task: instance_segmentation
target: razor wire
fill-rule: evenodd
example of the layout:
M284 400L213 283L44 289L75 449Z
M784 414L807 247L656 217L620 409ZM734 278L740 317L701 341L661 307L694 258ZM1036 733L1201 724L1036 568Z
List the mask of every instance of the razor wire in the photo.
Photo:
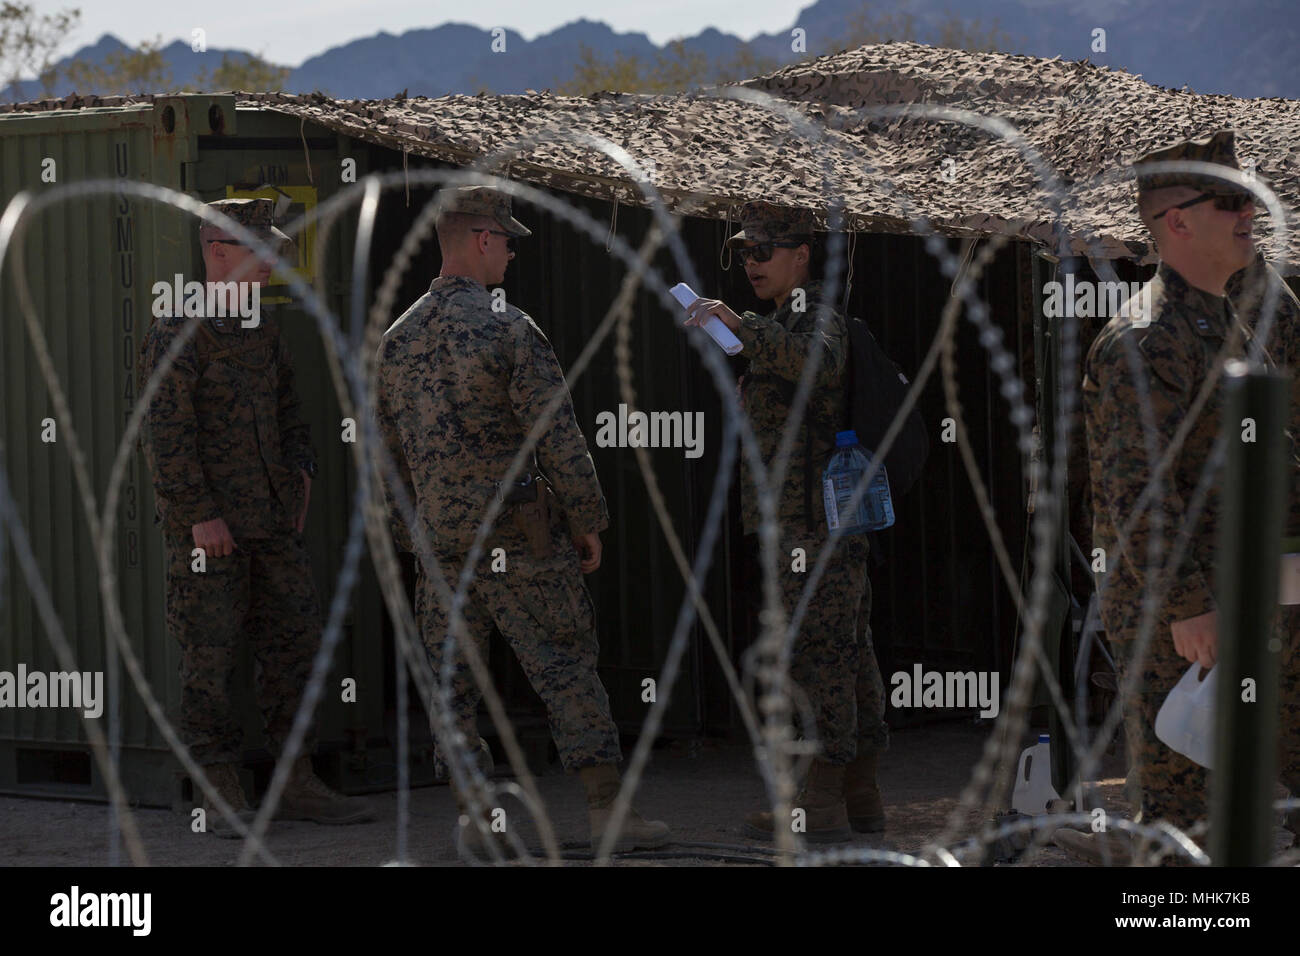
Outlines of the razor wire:
M354 451L360 473L343 565L318 653L291 733L273 773L271 787L241 853L241 862L248 862L254 852L273 863L262 837L295 754L303 739L341 632L341 618L356 580L363 533L370 541L372 557L389 572L396 568L391 531L381 517L385 509L374 478L390 475L394 465L374 433L374 390L373 343L381 321L391 315L391 304L401 272L389 283L395 269L411 265L414 226L403 242L402 253L385 276L381 293L365 324L366 345L357 355L355 347L364 313L365 270L377 211L378 190L402 183L442 181L443 187L481 182L537 206L596 239L606 228L572 204L509 180L465 174L419 172L367 178L354 191L363 191L361 221L354 247L352 298L352 353L345 349L338 319L324 307L322 297L285 269L293 293L300 298L319 325L341 405L360 408L361 438ZM799 606L787 626L775 594L775 490L782 485L799 420L810 395L822 353L811 348L775 458L766 466L758 459L757 445L746 415L734 398L734 386L722 360L699 334L688 336L717 385L723 408L723 454L703 530L695 567L688 570L645 450L637 446L636 457L659 522L688 587L661 676L667 685L661 699L666 702L696 613L706 613L698 581L707 570L723 514L733 458L732 438L740 442L740 453L748 455L758 491L766 622L758 647L772 648L774 636L781 638L775 665L759 666L760 678L769 686L766 725L766 748L755 739L758 766L775 798L774 810L788 806L796 774L783 758L792 750L776 744L792 740L788 703L780 702L783 695L798 693L788 682L789 661L799 624L838 534L822 549ZM243 833L242 826L216 794L170 726L149 689L127 639L116 594L116 581L110 558L118 491L139 427L157 386L198 325L189 321L140 396L115 459L102 519L98 513L84 458L73 427L71 415L40 328L23 272L21 238L27 219L53 203L106 192L126 193L169 204L221 227L264 255L270 252L253 234L189 197L156 187L111 180L58 187L33 200L25 195L16 198L0 222L0 264L13 238L16 285L28 331L69 444L73 467L101 571L101 589L109 635L147 709L175 754L222 813ZM957 814L973 806L973 794L991 779L1002 779L1027 720L1027 699L1035 667L1043 673L1076 755L1083 749L1074 735L1076 729L1042 652L1042 626L1045 621L1050 554L1057 525L1053 510L1062 497L1074 397L1073 364L1062 357L1066 372L1047 489L1032 523L1035 539L1035 567L1025 619L1025 645L1013 676L1009 710L1004 711L981 759L950 823L948 837L958 824ZM1009 239L1000 233L966 272L930 224L920 220L920 230L928 234L927 251L940 259L941 267L954 281L954 289L927 359L925 376L919 375L872 462L881 462L934 367L933 357L941 355L947 405L958 423L958 434L966 436L956 395L952 356L958 306L965 305L967 316L981 329L980 343L992 353L991 367L1003 380L1003 396L1012 404L1011 421L1020 430L1021 450L1026 452L1027 428L1034 416L1023 403L1021 382L1011 374L1010 356L1001 345L1001 330L990 322L987 303L975 297L973 289L982 270ZM407 604L399 588L383 587L384 597L395 622L395 636L399 646L398 673L407 666L418 684L438 740L448 749L454 781L471 793L481 790L490 797L493 785L478 772L468 741L458 739L450 727L449 681L458 632L463 632L463 605L485 542L500 511L501 502L493 501L479 526L475 542L458 576L455 592L449 591L426 538L418 550L426 574L431 571L442 600L450 593L452 611L444 645L444 665L436 692L424 682L408 604L397 613L394 603ZM578 378L611 329L616 330L616 359L621 393L629 399L636 395L629 360L630 313L633 295L646 277L670 316L676 314L676 302L667 296L666 285L648 262L665 238L679 268L689 278L694 275L663 201L647 177L634 177L654 215L653 229L639 253L617 234L610 236L607 249L630 269L614 304L566 378L570 383ZM613 823L597 853L597 861L606 861L654 740L664 708L657 703L649 710L642 734L620 790ZM113 760L104 746L95 742L97 730L86 720L95 755L108 783L116 822L120 821L133 862L143 862L142 851ZM18 548L20 566L38 602L47 633L63 665L71 671L74 663L29 549ZM814 139L819 147L833 146L825 132L781 102L752 90L728 90L723 94L765 106L788 119L795 134ZM559 862L554 839L546 839L545 811L517 748L507 746L513 766L524 785L513 789L541 826L551 862ZM997 531L992 512L965 441L958 444L1005 577L1009 559ZM833 198L827 223L831 231L827 302L834 300L845 238L836 226L844 219L842 204ZM546 413L533 428L505 478L506 483L519 473L564 397L557 393ZM943 108L906 106L859 111L866 116L875 113L964 121L975 116ZM503 739L512 740L509 724L481 664L473 672ZM0 483L0 515L15 543L27 540L6 480ZM343 211L346 189L313 211L323 227L318 234L318 249L323 247L330 221ZM1267 341L1279 292L1269 285L1252 355ZM875 850L798 855L800 863L866 861ZM1165 824L1165 830L1119 820L1117 826L1154 839L1160 833L1196 857ZM1285 234L1284 212L1271 192L1248 180L1242 185L1261 194L1278 227ZM1168 566L1177 567L1179 544L1185 545L1205 496L1198 494ZM1222 167L1183 162L1155 164L1150 167L1221 175ZM396 503L413 537L425 537L411 501ZM1089 759L1096 761L1108 737L1104 732L1084 755L1076 780L1085 777ZM733 672L727 671L728 683L745 716L753 714ZM1199 492L1208 489L1222 451L1222 441L1204 470ZM398 856L402 862L407 813L399 799ZM999 136L1012 128L977 116L975 124ZM922 858L887 853L879 859L907 866L922 862ZM957 861L941 839L929 847L944 863ZM726 657L715 626L705 625L720 662ZM1120 692L1106 718L1113 731L1125 693ZM858 482L854 500L860 500L878 465L873 463L871 470ZM1077 353L1077 337L1067 315L1065 345ZM423 228L414 245L425 239L434 219L422 215L415 225ZM1159 595L1146 595L1144 623L1153 615ZM839 196L831 181L829 149L824 155L829 196ZM1187 434L1184 430L1162 459L1166 467ZM1144 497L1152 498L1161 474L1159 464ZM830 307L821 304L816 329L823 330ZM1057 199L1055 178L1043 177L1050 198ZM1006 582L1019 606L1023 600L1017 581ZM1149 453L1152 447L1154 426L1143 420ZM783 857L799 841L777 841ZM1206 381L1198 399L1203 404L1215 381ZM983 847L1007 833L988 831L997 835L978 839ZM1025 145L1011 129L1010 141L1023 153ZM1140 659L1152 628L1142 628ZM1027 469L1031 478L1037 478L1034 459L1029 458ZM758 728L752 719L744 720L752 737ZM1035 155L1031 162L1041 173L1046 167ZM379 580L391 585L394 579L381 571ZM473 655L472 641L464 641L467 657ZM896 194L905 204L912 202L901 190ZM291 227L291 233L304 225L306 216ZM811 730L815 747L815 729L805 720L805 728ZM1062 206L1053 206L1059 223ZM987 764L999 768L990 776ZM404 772L405 755L398 758ZM1147 420L1150 411L1141 403ZM472 803L471 817L478 817Z

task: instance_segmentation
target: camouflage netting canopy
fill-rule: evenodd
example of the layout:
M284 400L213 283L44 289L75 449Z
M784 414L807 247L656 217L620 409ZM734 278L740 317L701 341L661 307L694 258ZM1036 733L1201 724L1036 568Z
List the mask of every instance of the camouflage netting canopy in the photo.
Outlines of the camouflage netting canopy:
M861 48L800 63L738 85L777 96L796 118L831 127L824 144L806 140L787 117L754 103L705 94L655 95L604 93L578 98L541 93L338 101L321 95L239 94L238 105L276 110L397 151L464 165L537 136L494 171L573 193L640 205L641 194L624 168L573 135L586 133L614 142L646 167L672 209L682 213L726 219L747 199L765 199L811 209L824 225L830 194L841 197L854 230L908 233L919 215L946 236L987 236L1000 233L1036 242L1056 255L1068 250L1104 258L1153 259L1135 204L1130 161L1151 150L1227 128L1236 130L1239 161L1253 161L1289 211L1300 209L1300 101L1243 99L1156 88L1134 75L1077 61L949 50L910 43L892 43ZM867 117L865 109L904 104L931 104L1000 118L1013 126L1056 173L1065 193L1062 237L1053 236L1054 209L1032 169L1014 147L964 123L902 115ZM149 97L48 101L9 108L31 110L126 104ZM1300 241L1293 237L1287 250L1265 248L1287 274L1300 273Z

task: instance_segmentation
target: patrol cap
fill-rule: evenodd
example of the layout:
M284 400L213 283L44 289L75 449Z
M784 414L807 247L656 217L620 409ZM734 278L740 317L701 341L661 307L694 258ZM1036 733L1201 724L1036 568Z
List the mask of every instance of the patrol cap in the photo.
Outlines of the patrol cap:
M207 205L229 217L252 232L273 248L278 247L281 252L294 245L293 240L274 225L275 202L268 198L230 198L212 202ZM219 227L208 223L202 223L200 227L200 238L204 240L237 238Z
M750 202L743 205L740 212L741 230L727 240L728 247L735 248L746 242L766 242L796 236L811 236L814 230L814 221L811 213L805 210L778 206L765 202Z
M532 234L530 230L512 216L512 206L511 197L489 187L476 185L459 187L449 192L444 189L440 195L440 214L457 213L466 215L483 216L493 219L513 237L526 237Z
M1235 133L1231 129L1214 133L1209 139L1190 140L1146 154L1135 160L1139 193L1177 186L1184 186L1215 195L1239 195L1244 190L1224 180L1189 172L1168 171L1144 174L1140 170L1144 164L1157 162L1196 161L1215 164L1240 171L1240 166L1235 155Z

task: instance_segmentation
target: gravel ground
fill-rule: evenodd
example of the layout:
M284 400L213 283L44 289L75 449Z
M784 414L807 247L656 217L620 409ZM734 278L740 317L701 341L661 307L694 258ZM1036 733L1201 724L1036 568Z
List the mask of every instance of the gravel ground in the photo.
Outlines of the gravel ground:
M746 838L741 831L744 814L762 804L763 790L747 746L698 739L657 749L642 781L636 805L645 818L666 820L673 828L675 843L654 856L642 854L619 857L617 865L761 865L770 860L770 846ZM873 839L858 839L851 845L915 853L942 831L982 750L987 731L963 723L895 731L890 751L882 758L880 779L890 823L886 832ZM0 865L102 866L108 863L107 813L103 804L0 797ZM374 866L396 859L397 798L393 792L371 796L378 811L378 822L341 827L326 827L304 822L273 823L266 845L284 865ZM234 864L241 844L190 831L188 816L165 810L136 810L135 814L150 863L167 866ZM453 836L457 810L447 786L430 786L411 791L407 861L419 865L460 865ZM554 769L536 778L560 842L576 853L585 852L586 818L579 781ZM1110 812L1125 813L1121 757L1110 756L1096 790ZM516 826L532 848L541 844L521 804L506 799L507 825ZM1051 843L1020 865L1061 866L1073 861ZM963 837L985 822L973 811Z

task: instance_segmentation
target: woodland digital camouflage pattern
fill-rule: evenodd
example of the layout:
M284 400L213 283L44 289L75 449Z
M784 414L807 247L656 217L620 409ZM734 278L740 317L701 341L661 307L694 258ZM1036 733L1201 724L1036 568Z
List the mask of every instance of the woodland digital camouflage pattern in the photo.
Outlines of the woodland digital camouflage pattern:
M153 478L159 514L169 534L187 536L193 525L222 516L237 544L245 537L273 537L291 533L302 504L303 482L300 467L315 461L308 427L302 420L291 358L274 319L263 313L258 327L242 329L239 318L187 319L183 317L156 318L143 344L139 367L141 389L186 321L198 321L198 327L162 382L146 417L144 447Z
M469 632L486 658L487 639L495 622L548 708L552 732L566 770L620 760L619 738L595 667L598 651L591 600L583 581L572 536L601 531L609 525L607 507L559 365L547 339L529 316L513 306L494 312L487 289L467 277L442 277L386 332L379 349L378 418L382 436L452 588L481 520L525 437L557 390L564 398L536 447L536 463L549 480L563 518L555 512L549 529L553 555L535 558L516 506L506 507L489 537L464 610ZM435 673L441 666L448 611L422 562L416 597L421 628ZM461 732L471 741L477 737L474 717L480 694L459 654L452 698ZM408 548L414 542L386 488L397 539ZM505 549L506 571L490 570L492 549Z
M422 518L439 551L466 553L492 499L528 432L558 389L565 395L536 448L536 461L548 478L574 534L592 533L608 528L609 514L584 437L577 424L562 371L545 336L528 315L511 305L496 313L486 288L464 277L441 278L386 332L379 350L380 424Z
M529 229L512 216L512 197L486 186L466 186L450 190L440 209L440 214L454 213L467 215L484 216L494 219L505 231L516 237L526 237L532 234Z
M257 328L242 329L238 318L156 318L145 338L138 367L141 390L187 320L200 325L162 381L146 416L143 441L167 548L167 618L170 631L181 645L182 729L201 765L240 759L241 740L230 697L239 639L248 639L259 668L257 695L272 748L287 731L307 677L320 630L319 601L305 549L294 525L305 494L300 468L315 461L308 426L302 421L291 359L274 321L264 313ZM225 520L238 550L225 557L207 555L205 572L191 571L192 526L219 517Z
M231 703L240 639L247 639L255 662L255 697L264 722L268 748L277 754L289 732L307 680L320 633L320 607L308 555L298 536L236 538L238 548L231 556L207 558L205 573L191 571L192 537L167 537L167 628L180 644L181 730L195 760L202 765L240 761L244 735ZM315 728L306 735L300 753L309 754L314 750Z
M533 687L546 705L551 733L566 771L622 760L620 744L606 692L596 671L599 650L592 601L581 574L579 556L565 528L557 519L550 528L554 553L549 559L532 559L527 537L511 524L500 527L490 546L505 548L508 570L500 573L490 571L490 557L482 559L464 604L465 626L482 660L488 661L488 641L495 625L508 643ZM449 621L446 604L439 598L432 579L421 566L417 579L415 609L435 675L440 675ZM477 736L476 714L481 694L461 651L457 650L451 684L452 704L458 729L472 742ZM444 574L458 575L465 556L441 554L439 561ZM445 757L439 746L436 753L438 775L447 776Z
M782 488L777 500L777 516L783 529L806 531L805 468L806 437L811 434L814 467L811 516L814 530L825 536L828 529L821 503L820 474L835 447L835 436L844 421L848 332L844 317L831 308L820 333L816 329L822 285L815 282L806 286L803 312L794 310L798 295L793 293L782 306L768 316L746 311L741 317L741 327L736 333L750 362L742 382L742 404L752 423L764 465L773 461L790 410L789 403L815 340L821 360L804 413L804 421L796 432ZM757 532L759 521L755 486L746 461L742 456L742 511L745 533Z
M294 245L290 237L275 226L274 213L274 203L268 198L232 198L213 202L208 205L248 229L269 245L274 250L278 249L282 253ZM214 225L203 223L200 227L201 238L237 238Z
M814 344L822 351L821 361L805 413L810 428L798 428L778 504L778 517L782 530L778 562L785 614L790 619L808 576L790 570L792 548L804 547L810 569L829 534L819 484L813 490L810 509L805 506L805 446L811 434L814 482L819 482L843 419L848 341L845 319L831 310L822 333L815 330L822 287L819 282L808 284L804 312L795 312L793 295L769 316L745 312L738 333L750 362L742 384L742 405L751 419L763 462L770 467L790 412L790 396ZM883 686L870 638L870 589L866 568L868 541L862 536L843 537L825 571L795 640L791 675L813 702L824 759L836 765L850 762L861 745L865 752L883 750L887 746ZM755 487L747 464L742 457L742 507L745 532L756 532L759 522Z
M822 747L822 758L834 764L848 764L857 754L880 753L888 749L888 727L884 720L885 700L883 684L870 632L871 588L867 572L868 542L864 535L842 536L811 599L792 650L790 677L808 697L817 724L816 732ZM783 606L788 619L798 604L810 575L790 569L790 558L793 548L803 548L810 567L826 541L825 536L785 536L778 552L778 572Z
M794 236L811 236L814 230L814 221L812 215L804 209L786 208L763 202L750 202L741 207L740 219L743 228L728 239L727 245L733 248L739 247L746 242L764 242Z
M1221 509L1221 474L1210 489L1200 516L1192 526L1183 560L1169 574L1169 558L1177 535L1188 525L1187 509L1220 427L1224 398L1221 384L1216 385L1151 502L1136 519L1122 552L1117 539L1151 477L1154 462L1163 454L1222 350L1230 357L1242 355L1250 336L1226 300L1193 288L1175 271L1162 264L1151 283L1151 312L1142 311L1140 295L1129 302L1132 315L1114 317L1096 339L1086 359L1083 393L1094 507L1093 547L1105 549L1107 572L1098 576L1101 612L1121 681L1132 668L1144 595L1156 594L1154 626L1134 700L1124 702L1129 756L1142 790L1142 813L1146 820L1164 819L1184 829L1206 815L1206 770L1162 744L1154 734L1154 718L1168 693L1190 665L1174 651L1170 624L1214 610L1215 553ZM1300 783L1300 723L1294 705L1284 709L1282 733L1288 755L1282 762L1283 782L1294 791ZM1300 675L1293 630L1285 639L1281 699L1294 701ZM1143 409L1148 409L1155 430L1153 458L1148 458ZM1154 539L1161 549L1155 561L1149 549ZM1284 611L1284 621L1296 622L1295 612Z

